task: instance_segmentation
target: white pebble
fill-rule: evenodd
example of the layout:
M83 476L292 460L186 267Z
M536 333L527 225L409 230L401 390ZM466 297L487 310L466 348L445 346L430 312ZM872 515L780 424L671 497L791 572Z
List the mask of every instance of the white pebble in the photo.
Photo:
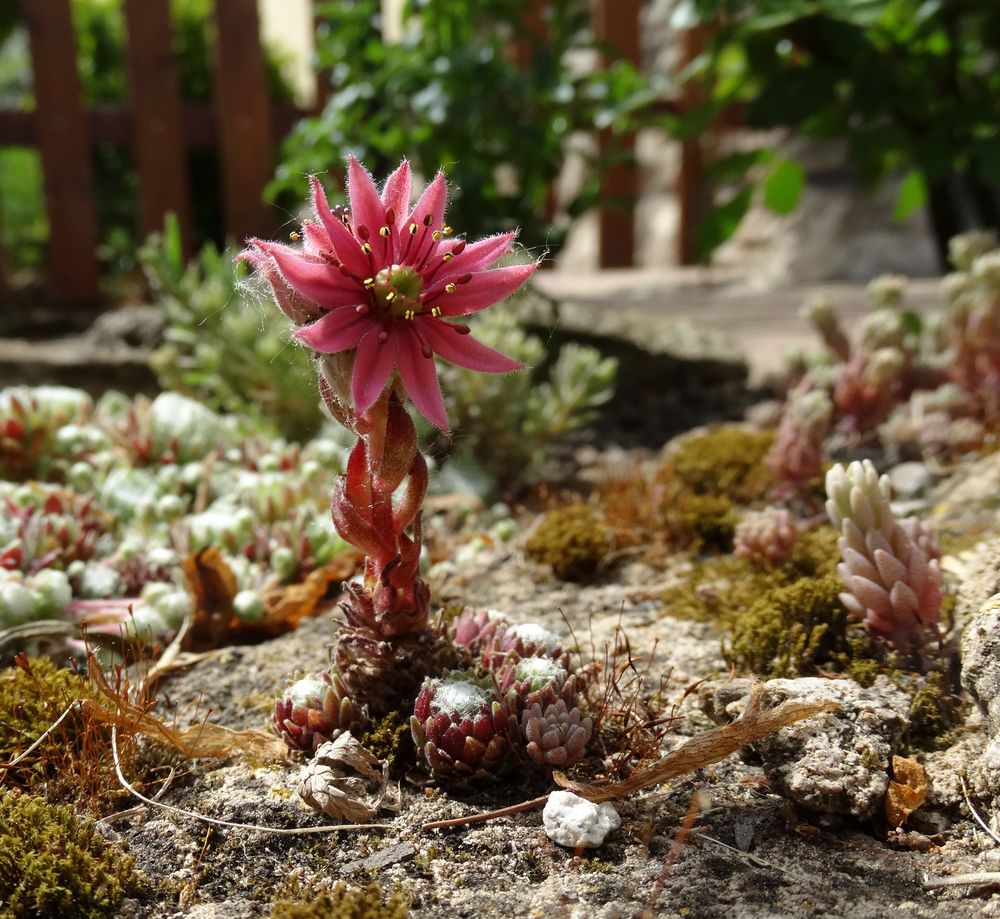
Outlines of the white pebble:
M553 842L569 848L594 848L601 845L609 832L621 826L621 819L614 806L609 803L595 804L571 792L557 791L551 793L543 811L543 822L546 833Z

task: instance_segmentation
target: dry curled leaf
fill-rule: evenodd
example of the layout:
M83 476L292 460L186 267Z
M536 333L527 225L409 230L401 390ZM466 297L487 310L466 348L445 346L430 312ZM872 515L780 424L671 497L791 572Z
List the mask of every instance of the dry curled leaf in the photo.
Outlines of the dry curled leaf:
M251 622L239 620L232 606L238 589L235 577L219 550L210 546L184 559L183 566L194 600L195 614L182 645L183 651L202 651L236 643L254 642L273 638L295 629L303 619L317 614L339 591L340 584L355 574L362 556L353 550L339 554L328 563L310 573L304 581L295 585L272 587L261 592L267 610L262 620Z
M889 784L884 803L885 817L892 827L900 827L910 815L922 805L928 793L928 783L925 769L916 759L893 756L892 767L893 777Z
M387 766L362 746L349 732L345 732L333 741L322 744L311 761L301 768L299 795L308 805L334 819L361 822L370 821L384 804L387 784Z
M839 709L839 705L831 700L807 701L788 700L773 708L762 710L763 688L762 684L754 684L743 714L738 720L708 731L689 740L655 764L637 771L623 781L609 785L595 786L573 782L557 771L553 776L557 784L595 803L616 799L646 787L659 784L707 765L714 764L744 746L787 726L814 715Z

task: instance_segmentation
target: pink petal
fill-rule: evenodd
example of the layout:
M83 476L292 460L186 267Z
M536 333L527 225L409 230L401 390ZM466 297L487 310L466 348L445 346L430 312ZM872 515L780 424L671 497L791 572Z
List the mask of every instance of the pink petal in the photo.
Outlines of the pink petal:
M407 219L406 224L415 223L419 226L425 226L424 219L428 214L432 217L429 226L433 229L440 229L443 224L443 219L447 197L447 190L445 177L443 172L439 171L432 182L425 189Z
M328 235L335 257L342 262L349 272L363 279L369 276L369 260L361 250L359 242L343 222L330 208L324 191L316 176L311 176L312 204L317 217L321 222Z
M350 203L352 221L359 238L363 238L362 227L368 232L368 239L374 246L374 240L378 239L379 228L384 225L385 210L371 175L354 156L350 156L348 164L348 192Z
M465 246L464 250L449 261L440 269L441 273L437 280L444 283L468 272L478 272L490 267L501 256L511 251L511 244L517 236L517 232L508 232L485 238L474 243ZM446 250L455 249L457 242Z
M405 387L416 408L433 424L444 432L448 433L447 417L433 359L424 356L421 343L412 332L405 332L400 338L398 361L399 370Z
M420 331L427 341L433 351L444 359L459 366L482 372L503 373L523 369L525 365L481 343L468 334L462 334L454 325L430 317L421 320Z
M359 341L356 354L352 382L352 395L355 405L355 411L359 416L369 409L381 394L396 363L398 347L398 336L390 333L385 341L378 341L384 330L382 324L378 323Z
M386 180L381 197L381 201L386 211L392 210L395 215L394 228L400 228L407 215L410 202L410 191L411 181L409 162L404 159L399 166Z
M333 247L326 229L322 226L312 221L308 221L303 224L302 233L304 240L302 253L312 256L319 256L324 252L333 252Z
M523 265L517 265L474 273L468 283L459 285L453 293L444 292L444 285L437 282L423 298L426 305L433 300L433 305L441 308L442 314L446 316L464 316L484 309L505 298L518 289L538 266L534 263Z
M375 322L370 316L359 314L348 306L327 313L319 319L311 324L295 331L291 336L319 353L333 353L354 348L368 331L372 329Z
M359 304L366 299L363 289L355 282L343 275L340 270L320 261L299 255L296 251L279 243L260 244L266 253L272 256L282 276L293 289L326 309Z

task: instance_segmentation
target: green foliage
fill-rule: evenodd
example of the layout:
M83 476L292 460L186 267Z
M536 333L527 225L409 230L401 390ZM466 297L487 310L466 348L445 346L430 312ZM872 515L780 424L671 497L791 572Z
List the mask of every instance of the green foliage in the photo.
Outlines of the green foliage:
M852 621L838 596L842 586L838 578L829 576L821 579L800 579L787 586L774 588L761 596L734 623L726 654L732 663L761 677L791 677L813 674L823 666L844 660L852 654L849 630Z
M139 259L156 302L164 312L167 324L163 343L150 360L161 386L193 396L216 410L243 413L266 421L285 436L299 440L316 433L322 422L313 363L307 351L291 343L282 333L283 326L271 304L252 304L239 287L245 272L241 263L234 262L232 251L219 252L211 242L204 245L197 259L186 265L182 255L177 220L169 215L163 235L152 235L139 250Z
M727 551L731 549L737 518L731 501L724 496L698 494L685 490L669 493L661 504L660 510L662 521L670 541L674 546L688 548L696 552L707 548Z
M707 432L694 435L683 440L676 451L670 455L661 472L662 477L673 478L696 494L724 497L737 504L749 504L762 499L776 483L763 461L773 442L773 433L754 431L734 426L719 426Z
M593 419L598 408L612 398L618 360L602 357L596 349L574 344L564 345L552 364L548 364L545 345L539 338L523 330L509 311L491 310L475 322L474 333L479 340L534 369L508 374L482 374L440 361L438 367L448 415L455 436L448 444L426 424L421 425L421 437L432 439L435 453L446 453L451 470L473 483L477 479L483 480L476 489L482 492L509 491L536 479L553 447Z
M269 919L405 919L409 914L409 903L405 895L397 889L386 900L378 883L373 881L363 888L353 887L341 882L328 889L310 896L284 898L275 902Z
M317 65L329 69L332 93L322 115L303 121L286 143L283 160L269 194L292 203L304 197L304 175L334 169L348 151L356 153L376 175L385 175L405 156L428 178L443 166L455 188L448 219L471 238L521 225L526 245L558 248L565 228L551 224L550 188L562 167L572 133L610 127L616 137L630 124L632 111L650 96L646 83L632 67L619 60L590 74L570 64L570 57L594 50L590 6L585 0L552 0L544 5L544 37L526 22L525 4L517 0L414 0L405 5L400 41L385 42L380 0L346 0L318 5L322 23L317 40ZM574 216L595 203L599 188L597 163L591 161L588 180L567 209ZM509 50L516 39L528 50L526 65L518 66Z
M575 505L548 511L525 545L525 551L528 557L551 566L556 577L562 580L584 580L593 575L610 549L610 533L598 513L586 505Z
M87 919L112 915L123 898L138 891L142 880L134 871L134 860L105 842L91 820L79 819L70 807L51 805L39 798L0 788L0 919L31 916L40 919L73 916Z
M681 136L698 130L729 105L740 104L746 123L757 128L789 127L813 139L845 139L851 162L861 178L876 183L905 170L906 177L897 202L896 219L904 219L930 199L940 244L963 225L945 226L946 218L962 220L957 211L944 216L932 193L959 177L970 197L973 223L997 226L996 197L1000 151L995 101L1000 90L1000 73L993 63L1000 49L1000 5L945 0L684 0L675 12L675 24L711 26L706 52L688 68L687 75L708 87L706 101L682 117L674 127ZM727 231L742 215L733 203L743 204L756 184L763 181L764 203L783 214L795 206L802 183L801 170L785 160L761 174L761 155L744 157L745 172L726 177L737 182L719 209L725 211ZM724 240L716 213L706 223L717 228L702 235L706 249Z

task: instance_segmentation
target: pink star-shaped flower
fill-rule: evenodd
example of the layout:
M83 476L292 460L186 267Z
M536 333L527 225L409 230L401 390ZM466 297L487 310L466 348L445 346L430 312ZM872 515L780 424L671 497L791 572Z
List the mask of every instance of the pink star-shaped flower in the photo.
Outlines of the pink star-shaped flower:
M537 267L535 263L489 268L510 250L517 233L502 233L470 244L455 238L443 221L447 195L444 174L439 172L410 210L410 167L406 160L388 177L380 194L369 172L352 156L348 162L349 212L331 208L317 178L311 177L312 201L316 219L303 225L303 249L255 239L244 255L273 285L279 304L294 320L309 321L292 336L319 353L356 352L350 388L356 414L363 415L377 400L396 372L417 409L438 428L447 431L447 418L433 358L435 354L456 365L480 371L507 372L524 368L519 362L474 340L467 325L447 321L482 310L513 293Z

